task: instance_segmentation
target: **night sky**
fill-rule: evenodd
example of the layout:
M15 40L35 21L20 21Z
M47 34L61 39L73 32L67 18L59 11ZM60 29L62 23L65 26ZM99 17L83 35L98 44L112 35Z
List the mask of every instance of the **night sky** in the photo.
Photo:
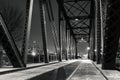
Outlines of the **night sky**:
M41 33L40 14L39 5L39 1L38 0L34 0L33 16L32 21L31 29L30 42L31 46L33 41L37 41L37 42L41 47L42 49L42 40ZM21 11L24 13L24 17L25 15L25 8L26 0L0 0L0 4L12 5L12 6L16 7ZM48 49L54 51L54 46L53 41L51 35L51 33L49 23L48 18L46 15L47 25L47 39ZM58 16L57 9L58 11L57 7L58 9L57 4L55 1L56 0L50 0L52 4L53 10L55 21L56 26L58 26ZM87 44L83 42L84 43L80 43L78 47L78 50L81 54L86 53L86 48Z

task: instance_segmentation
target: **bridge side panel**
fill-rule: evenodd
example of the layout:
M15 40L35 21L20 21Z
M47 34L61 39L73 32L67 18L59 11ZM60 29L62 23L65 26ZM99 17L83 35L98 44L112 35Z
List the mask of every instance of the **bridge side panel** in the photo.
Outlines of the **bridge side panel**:
M0 16L0 23L1 23L0 27L0 31L1 43L5 51L11 62L14 68L15 67L25 67L25 65L19 52L17 47L16 46L14 41L6 26L1 15Z
M104 42L104 48L103 59L102 68L105 69L115 69L115 62L117 50L119 41L120 33L120 17L119 13L120 15L120 10L119 8L120 4L120 0L107 0L107 12L106 25L105 29Z

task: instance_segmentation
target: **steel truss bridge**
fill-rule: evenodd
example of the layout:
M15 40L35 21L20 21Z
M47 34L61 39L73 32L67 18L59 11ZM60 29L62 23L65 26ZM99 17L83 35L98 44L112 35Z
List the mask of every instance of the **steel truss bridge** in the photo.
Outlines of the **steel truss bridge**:
M53 11L52 4L51 0L39 0L40 17L41 25L42 39L43 43L44 55L45 63L49 63L49 55L47 52L47 38L46 25L46 15L48 15L48 19L50 23L50 27L52 30L52 35L51 37L53 38L54 42L55 49L58 56L58 58L57 56L58 61L62 61L62 57L63 49L65 50L65 59L68 60L68 53L74 53L76 59L78 58L77 45L81 39L84 39L89 45L90 49L88 54L89 59L96 61L99 65L101 62L103 70L104 69L115 69L115 63L116 55L118 51L120 32L120 5L120 0L56 0L58 8L57 12L58 14L58 26L55 23L55 18L53 14ZM26 21L24 31L24 36L23 40L22 51L19 51L10 32L7 27L6 23L2 15L2 11L0 14L0 24L1 22L0 31L0 35L1 43L3 47L13 66L14 67L26 67L27 61L28 45L30 33L32 16L34 1L35 0L26 0ZM56 25L58 27L57 31Z

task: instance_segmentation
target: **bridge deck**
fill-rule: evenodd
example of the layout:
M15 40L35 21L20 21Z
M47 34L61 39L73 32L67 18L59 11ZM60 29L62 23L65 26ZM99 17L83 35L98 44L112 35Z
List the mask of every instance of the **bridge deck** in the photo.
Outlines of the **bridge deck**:
M80 62L82 63L77 67L75 73L74 71L73 75L70 76L69 79L66 80L105 80L104 76L100 73L100 71L96 69L96 68L92 63L92 61L88 60L84 60Z
M106 78L108 80L120 80L120 71L116 70L102 70L101 68L101 64L97 65L95 63L96 66Z
M93 61L87 60L82 60L78 59L80 60L72 60L60 62L61 63L56 63L48 65L40 66L39 68L38 63L37 65L36 63L37 67L34 67L29 69L19 70L14 72L2 74L0 74L0 80L27 80L25 79L30 80L120 80L120 72L115 70L102 70L100 69L100 65L95 65L91 62ZM0 72L2 72L1 70ZM4 70L3 71L4 73Z

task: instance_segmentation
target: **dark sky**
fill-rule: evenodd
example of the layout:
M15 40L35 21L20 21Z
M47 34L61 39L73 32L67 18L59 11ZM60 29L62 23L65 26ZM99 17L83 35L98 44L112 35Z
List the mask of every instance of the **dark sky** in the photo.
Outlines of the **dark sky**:
M32 21L31 30L30 41L30 45L33 41L37 41L37 42L41 47L42 49L42 43L41 30L40 17L39 2L38 0L34 0L33 16ZM22 10L24 14L25 12L25 8L26 0L0 0L0 3L3 3L7 5L8 4L18 8L21 12ZM52 40L50 28L49 24L50 26L47 15L46 17L47 25L47 39L48 49L50 50L54 50L53 40ZM58 23L58 16L57 13L58 15L57 11L58 9L57 4L55 0L50 0L52 4L53 10L55 21L56 27ZM86 46L88 45L84 43L80 43L79 46L78 51L82 53L87 53L85 52L86 50Z

